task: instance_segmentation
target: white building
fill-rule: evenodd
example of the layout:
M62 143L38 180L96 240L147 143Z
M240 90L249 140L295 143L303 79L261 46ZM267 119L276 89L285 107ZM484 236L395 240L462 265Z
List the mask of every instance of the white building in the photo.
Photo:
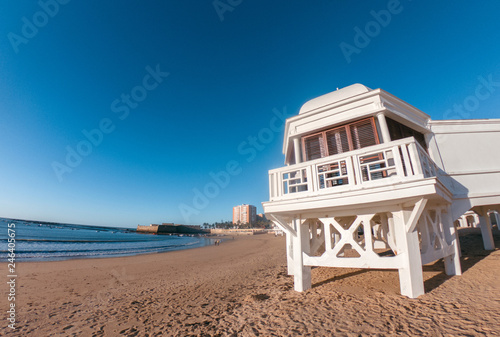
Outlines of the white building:
M500 210L500 156L492 151L492 144L500 144L500 120L458 120L432 121L428 115L396 97L380 89L372 90L360 84L355 84L304 103L298 115L286 120L283 150L287 166L269 171L270 201L263 203L265 214L285 231L287 239L288 274L294 275L295 289L300 292L311 287L311 266L392 269L399 270L401 294L414 298L424 293L422 265L444 258L446 273L450 275L461 275L459 243L453 223L470 209L479 214L485 249L494 249L490 220L487 211Z

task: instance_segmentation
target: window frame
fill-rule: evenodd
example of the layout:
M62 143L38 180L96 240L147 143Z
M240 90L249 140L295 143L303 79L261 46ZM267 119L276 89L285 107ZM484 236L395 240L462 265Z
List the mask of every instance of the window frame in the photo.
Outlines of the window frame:
M302 155L304 161L308 161L313 160L308 158L306 151L306 143L307 139L321 135L320 148L323 147L325 153L324 154L320 152L320 158L328 157L336 154L330 154L329 151L327 135L326 134L333 131L342 129L346 132L347 136L347 140L349 149L348 151L338 152L337 154L341 153L345 153L356 149L353 143L352 135L351 130L351 126L357 124L364 122L369 121L372 127L375 143L374 145L380 144L380 141L378 132L374 117L369 117L358 120L330 128L317 132L303 136L301 137Z

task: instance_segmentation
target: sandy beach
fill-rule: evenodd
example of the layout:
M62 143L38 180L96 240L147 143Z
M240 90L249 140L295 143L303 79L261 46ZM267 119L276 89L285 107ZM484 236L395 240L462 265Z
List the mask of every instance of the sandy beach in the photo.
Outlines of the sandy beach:
M0 335L25 336L358 336L500 336L500 251L487 252L482 249L482 240L478 230L461 230L462 266L464 275L452 277L444 275L443 262L438 262L424 267L424 275L426 294L416 299L409 299L400 295L397 271L321 268L312 269L313 289L303 293L293 292L293 277L286 275L285 238L262 234L228 240L219 245L166 253L120 258L72 260L68 261L18 264L17 293L16 305L17 327L14 333L7 326L6 318L2 319ZM6 283L2 282L1 306L4 318L8 308ZM500 232L494 229L496 247L500 247ZM8 265L2 262L2 270L6 271Z

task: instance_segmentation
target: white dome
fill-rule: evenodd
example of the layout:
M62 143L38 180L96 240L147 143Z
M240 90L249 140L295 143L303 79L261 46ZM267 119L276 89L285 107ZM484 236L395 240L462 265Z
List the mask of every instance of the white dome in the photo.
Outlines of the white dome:
M371 91L371 89L361 84L354 84L321 96L313 99L305 103L300 109L299 114L305 113L311 111L318 109L333 103L339 102L346 99Z

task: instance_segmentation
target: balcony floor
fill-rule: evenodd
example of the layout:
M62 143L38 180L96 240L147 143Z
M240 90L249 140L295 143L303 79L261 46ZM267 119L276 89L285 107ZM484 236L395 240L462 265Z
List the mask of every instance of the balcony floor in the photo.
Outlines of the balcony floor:
M452 203L452 194L436 177L422 179L368 187L360 189L341 192L335 192L334 188L329 194L296 193L297 198L290 198L262 203L266 214L287 215L300 213L301 214L314 214L318 213L322 214L326 211L344 212L348 213L353 210L359 210L365 208L396 205L403 205L424 197L435 203Z

